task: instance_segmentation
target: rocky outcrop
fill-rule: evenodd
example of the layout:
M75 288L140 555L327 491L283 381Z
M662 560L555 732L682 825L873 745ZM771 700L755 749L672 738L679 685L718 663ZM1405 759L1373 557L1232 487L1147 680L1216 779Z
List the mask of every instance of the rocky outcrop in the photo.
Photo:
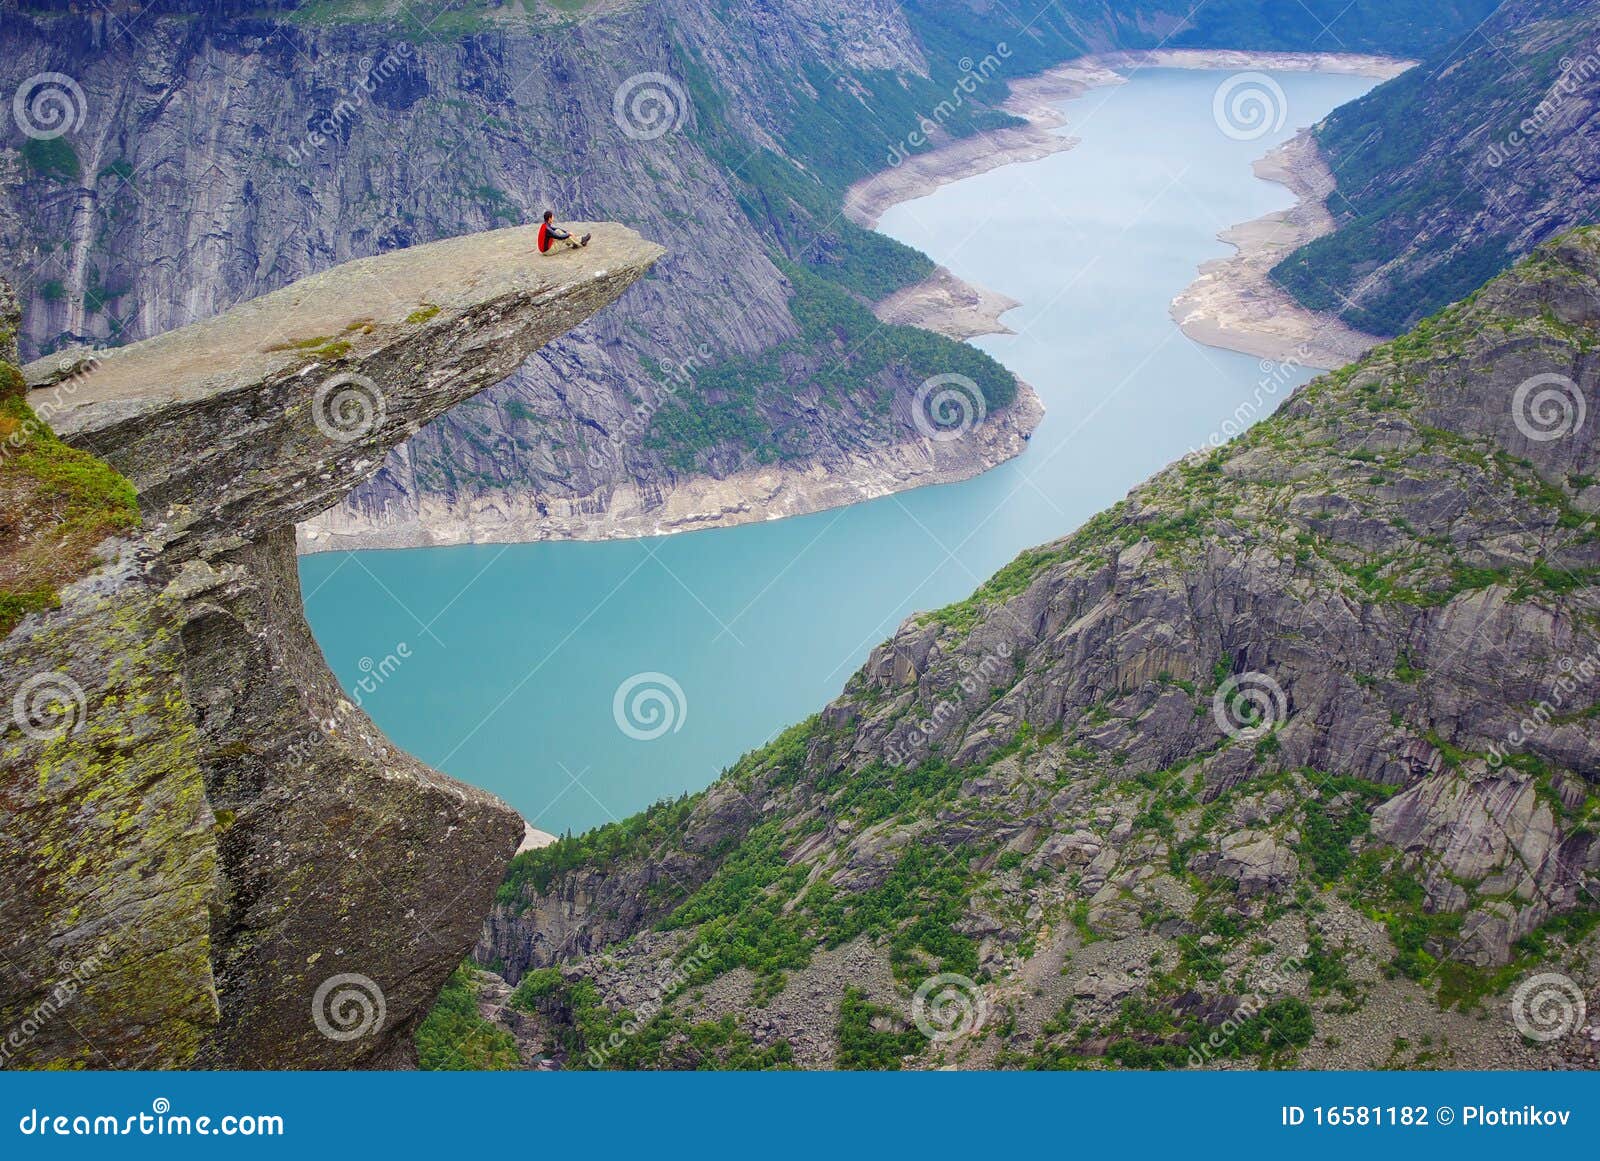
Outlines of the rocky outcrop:
M719 782L699 797L693 817L680 832L680 850L663 852L661 858L636 866L583 868L545 888L511 893L515 898L497 904L487 921L474 953L481 963L492 963L512 983L518 982L527 970L575 960L625 939L659 919L674 899L701 882L715 870L716 862L703 856L708 852L722 852L742 839L756 820L755 803L733 783Z
M955 369L952 344L892 368L860 364L872 317L831 343L801 341L791 263L869 300L930 264L881 238L874 246L832 214L825 180L784 157L779 142L818 98L807 78L891 69L917 92L940 92L902 12L892 3L780 5L758 13L692 0L584 12L580 31L516 9L480 10L449 30L413 27L403 15L370 24L212 12L194 19L153 12L134 38L96 14L9 12L0 35L0 81L8 94L42 73L70 76L79 96L59 94L82 119L64 135L36 145L8 124L6 143L23 148L14 181L0 187L0 258L26 280L25 349L124 342L185 325L338 263L437 238L535 220L542 210L622 221L667 243L671 255L620 309L552 344L467 410L423 427L301 541L303 549L657 534L800 513L975 474L1021 452L1039 409L992 406L990 438L931 448L914 423L911 404L923 379ZM746 438L684 438L706 410L729 407ZM910 110L891 107L861 115L887 140L903 135Z
M0 973L0 1023L28 1034L7 1044L6 1063L23 1066L321 1068L405 1063L411 1031L471 943L505 865L524 837L524 821L493 797L450 780L400 751L341 693L303 619L292 526L372 476L389 450L430 419L500 380L535 349L595 313L648 271L662 251L624 228L600 224L588 250L540 259L525 227L441 242L334 268L209 320L84 362L71 357L29 365L27 403L65 439L104 458L136 486L144 528L107 548L108 566L62 592L59 609L29 616L0 643L0 689L9 712L0 729L0 914L12 948Z
M1279 412L1224 448L1187 457L1063 540L1026 552L961 604L909 619L821 714L741 763L701 797L519 858L478 955L513 972L552 964L594 1030L661 964L703 944L687 987L668 1003L626 1064L678 1063L705 1011L733 1013L756 1047L833 1041L813 1063L839 1063L875 1033L843 1022L842 988L866 988L883 1036L912 1026L918 987L956 988L990 1020L965 1034L883 1042L916 1063L1157 1066L1294 1060L1315 1067L1394 1065L1400 1044L1433 1044L1427 1059L1474 1067L1597 1064L1577 1026L1547 1038L1524 1037L1527 999L1509 985L1541 971L1563 973L1579 995L1600 985L1600 730L1600 429L1594 422L1600 331L1600 230L1555 241L1467 302L1296 393ZM858 939L881 968L830 979L823 996L797 994L796 972Z

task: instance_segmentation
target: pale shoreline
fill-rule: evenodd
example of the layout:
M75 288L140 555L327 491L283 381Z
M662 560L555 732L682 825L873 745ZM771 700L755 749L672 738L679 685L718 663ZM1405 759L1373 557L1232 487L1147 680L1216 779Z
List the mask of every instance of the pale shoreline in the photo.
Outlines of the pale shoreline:
M861 180L845 191L843 210L848 219L866 228L875 228L884 212L893 206L931 194L943 186L1013 164L1035 161L1076 146L1076 139L1052 132L1067 121L1049 102L1072 99L1094 87L1122 83L1122 76L1094 63L1095 58L1082 58L1011 83L1009 99L1000 106L1003 111L1021 119L1025 123L944 141L928 151L912 155L903 162Z
M557 840L556 836L538 829L524 820L525 826L524 836L515 854L520 855L530 850L539 849L554 844Z
M748 469L722 478L695 476L647 495L631 482L614 487L607 509L598 512L584 499L555 503L550 498L501 494L479 497L467 513L444 502L390 522L369 512L353 518L339 508L297 526L297 549L302 554L330 551L443 547L472 544L633 539L740 525L835 509L928 486L972 478L1022 453L1043 415L1042 403L1030 385L1018 378L1016 399L953 440L940 441L919 437L863 453L851 453L843 464L828 468L816 463L795 465L777 464Z
M1217 238L1236 247L1234 254L1202 264L1197 279L1173 300L1168 311L1184 333L1197 342L1277 362L1327 370L1347 365L1383 340L1350 327L1336 316L1313 311L1301 305L1272 279L1271 270L1285 255L1334 229L1324 201L1333 188L1333 178L1309 133L1304 131L1253 163L1257 177L1286 186L1298 198L1296 205L1226 229Z
M1051 131L1067 123L1053 103L1075 98L1094 88L1123 83L1128 79L1119 70L1166 68L1205 70L1262 70L1334 73L1392 79L1415 63L1368 54L1246 52L1229 50L1160 50L1144 52L1119 52L1084 56L1011 83L1009 98L999 108L1026 123L950 140L857 182L846 191L843 211L853 222L873 229L885 211L895 205L927 195L944 185L1008 165L1036 160L1075 147L1077 139Z
M959 341L990 334L1014 334L1001 320L1003 315L1021 304L1013 299L962 280L940 265L929 278L899 291L873 306L875 316L884 323L917 326Z
M1323 72L1391 79L1415 63L1368 54L1252 52L1229 50L1159 50L1088 55L1014 82L1002 109L1025 123L948 141L856 183L845 193L844 212L855 223L872 229L890 207L931 194L943 186L1013 164L1033 161L1074 148L1078 139L1055 131L1067 122L1054 104L1081 96L1093 88L1126 82L1122 70L1157 68ZM1287 185L1302 201L1291 209L1230 228L1219 237L1239 248L1237 254L1204 265L1196 282L1174 300L1171 312L1185 334L1203 344L1278 359L1296 358L1310 366L1340 366L1378 341L1303 308L1263 275L1285 252L1333 228L1321 201L1333 186L1315 171L1315 161L1296 156L1293 165L1271 164L1271 155L1256 164L1257 175ZM889 322L911 322L959 339L1009 332L999 317L1016 303L1004 296L963 282L941 266L930 279L904 290L878 306L878 317Z

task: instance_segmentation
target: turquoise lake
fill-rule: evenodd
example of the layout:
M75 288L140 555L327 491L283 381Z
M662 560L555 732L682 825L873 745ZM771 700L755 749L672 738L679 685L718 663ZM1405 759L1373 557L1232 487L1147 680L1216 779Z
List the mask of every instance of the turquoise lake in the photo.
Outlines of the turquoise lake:
M1023 549L1062 536L1156 470L1209 438L1268 374L1259 360L1194 344L1169 320L1168 305L1206 260L1228 253L1218 230L1292 203L1286 189L1254 178L1249 165L1272 145L1373 86L1366 77L1271 73L1287 98L1282 129L1246 141L1227 137L1213 120L1213 95L1228 73L1145 69L1127 82L1063 104L1077 148L947 186L887 213L880 229L925 251L960 276L1022 302L1004 321L1018 334L976 340L1038 391L1048 412L1025 455L977 479L790 520L648 540L484 546L314 555L300 563L309 620L335 672L350 690L390 654L408 654L361 704L396 743L445 772L500 795L544 831L582 830L706 784L741 754L821 708L905 615L960 599ZM613 714L619 688L641 673L670 677L635 683L633 694L664 689L659 719Z

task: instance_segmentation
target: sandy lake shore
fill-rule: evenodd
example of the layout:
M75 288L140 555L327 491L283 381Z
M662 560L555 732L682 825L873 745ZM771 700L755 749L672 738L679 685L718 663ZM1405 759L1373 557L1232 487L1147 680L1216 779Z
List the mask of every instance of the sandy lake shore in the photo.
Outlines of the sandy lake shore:
M551 845L557 841L556 836L533 827L525 821L525 830L523 839L515 853L519 855L527 851L541 848Z
M1350 327L1335 315L1312 311L1301 305L1272 279L1271 271L1288 253L1334 229L1325 201L1334 189L1334 179L1309 132L1303 131L1256 162L1253 169L1260 178L1286 185L1299 199L1293 207L1231 227L1217 236L1236 247L1235 254L1202 264L1197 279L1171 302L1170 314L1188 336L1205 344L1279 362L1330 370L1348 364L1382 340Z
M1284 253L1329 231L1333 225L1323 203L1334 184L1308 135L1303 134L1255 164L1257 176L1287 185L1301 200L1294 208L1230 228L1218 237L1236 246L1237 254L1204 265L1196 281L1172 302L1173 317L1190 337L1208 345L1319 367L1341 366L1378 340L1301 307L1271 281L1269 272ZM1037 160L1075 147L1078 139L1058 131L1067 121L1055 106L1098 86L1124 83L1127 73L1143 68L1330 72L1390 79L1413 63L1365 54L1252 52L1184 49L1102 54L1081 58L1013 83L1003 109L1024 123L965 138L947 140L855 184L845 195L845 214L862 226L873 227L889 207L930 194L942 186L1012 164ZM880 320L915 324L958 339L1008 332L1000 317L1017 304L1005 296L966 283L941 266L929 279L899 292L876 307Z

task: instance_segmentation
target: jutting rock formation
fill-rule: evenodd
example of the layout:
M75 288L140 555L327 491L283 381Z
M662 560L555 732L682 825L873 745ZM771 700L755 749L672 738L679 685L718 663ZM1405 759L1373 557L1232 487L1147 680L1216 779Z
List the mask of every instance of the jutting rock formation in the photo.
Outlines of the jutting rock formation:
M663 251L621 226L599 224L587 250L540 257L530 227L451 239L339 266L196 325L99 356L63 355L26 367L28 405L67 442L103 458L136 488L142 528L104 547L106 566L61 591L59 608L31 614L0 642L0 912L9 947L0 968L0 1023L30 1032L6 1053L12 1066L340 1068L405 1062L412 1029L469 946L524 827L518 815L490 795L458 784L396 749L341 693L305 623L295 562L294 524L330 506L377 471L387 452L449 407L504 379L534 350L594 314L649 270Z

